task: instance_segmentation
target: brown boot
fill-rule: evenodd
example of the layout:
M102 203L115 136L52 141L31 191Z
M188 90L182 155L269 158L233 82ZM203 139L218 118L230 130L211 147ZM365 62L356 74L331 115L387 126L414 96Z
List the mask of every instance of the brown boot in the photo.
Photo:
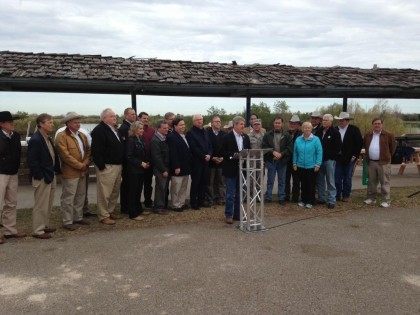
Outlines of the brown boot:
M110 213L110 214L109 218L113 220L121 219L120 218L120 217L114 213Z
M49 239L53 236L49 233L45 233L41 234L33 234L34 239L35 238L44 239Z
M100 221L100 222L106 225L113 225L115 224L115 220L109 218L105 218Z

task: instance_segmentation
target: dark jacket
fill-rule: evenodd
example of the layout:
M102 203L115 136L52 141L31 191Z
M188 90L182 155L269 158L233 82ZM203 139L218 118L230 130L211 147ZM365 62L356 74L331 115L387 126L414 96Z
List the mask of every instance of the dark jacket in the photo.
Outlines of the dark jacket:
M321 130L323 127L321 123L317 125L318 126L313 127L312 132L312 134L316 135L319 130Z
M200 129L194 126L187 132L186 137L189 144L193 159L193 164L200 164L205 165L209 163L205 159L206 154L212 156L212 149L210 140L208 134L204 129Z
M131 126L129 122L128 121L124 119L118 130L118 134L120 138L120 139L123 143L128 140L129 135L128 134L129 130Z
M216 136L213 131L210 127L207 131L211 145L212 149L212 157L222 157L221 153L222 145L222 140L225 134L226 134L224 131L220 130ZM221 164L217 164L210 160L209 165L210 167L215 168L219 168L223 165Z
M395 153L396 147L396 143L394 135L382 129L379 142L380 148L380 157L379 164L383 165L391 163L391 156ZM367 159L369 162L369 149L371 141L372 141L373 135L372 131L365 135L364 140L364 146L366 153Z
M290 130L288 130L289 135L291 136L292 142L292 149L291 156L288 162L289 166L292 166L293 164L293 163L294 145L297 138L302 135L302 131L301 130L297 130L293 133L292 134Z
M145 169L141 165L142 162L150 162L145 149L145 145L142 139L135 136L129 136L126 140L125 158L127 162L127 172L134 174L140 174L144 173Z
M321 141L322 146L323 150L323 161L332 160L337 160L342 145L341 136L337 129L333 127L328 128L324 136L323 132L324 128L323 126L322 128L317 131L316 136L318 136Z
M341 149L336 160L344 164L349 164L353 156L357 158L359 157L363 144L363 139L359 128L353 125L348 125L348 126L343 139ZM335 127L338 131L339 131L339 127ZM341 133L340 136L341 138Z
M188 146L180 134L174 131L167 136L167 140L169 148L169 158L170 172L169 172L171 176L183 176L189 175L191 173L192 155L190 150ZM178 168L180 168L180 173L177 175L173 172Z
M49 140L54 150L55 156L55 162L52 158L46 142L43 135L37 130L30 139L28 143L27 162L30 172L30 176L36 180L44 180L46 184L50 184L53 181L55 174L60 172L60 168L59 155L54 146L54 144L50 138Z
M17 174L19 166L20 166L21 150L20 136L17 132L13 132L11 138L8 138L0 128L0 174L9 175L13 175Z
M152 139L151 144L151 161L153 165L153 169L157 171L159 173L169 172L169 148L166 140L163 141L155 134Z
M100 171L101 170L105 169L105 164L121 165L123 161L124 153L124 147L123 143L119 140L109 126L103 122L101 122L93 129L91 133L92 139L92 155L93 161Z
M282 136L280 143L280 153L283 155L279 161L286 162L290 161L293 150L293 145L291 136L287 131L281 130ZM271 148L274 149L274 138L275 130L270 131L265 133L263 139L262 144L262 148L265 149ZM273 162L273 152L266 152L263 159L267 162Z
M233 159L234 154L239 151L233 131L231 131L225 135L222 140L222 148L221 152L223 156L224 160L222 167L222 172L225 177L235 177L239 176L239 159ZM250 149L250 140L248 135L244 134L242 135L243 141L243 149Z

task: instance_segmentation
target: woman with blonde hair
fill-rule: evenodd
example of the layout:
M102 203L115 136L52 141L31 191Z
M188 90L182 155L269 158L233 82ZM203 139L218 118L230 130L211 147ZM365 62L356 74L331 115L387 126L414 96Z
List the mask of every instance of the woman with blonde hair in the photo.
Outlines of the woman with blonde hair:
M296 139L294 147L293 158L293 169L298 172L298 174L301 184L301 200L297 205L311 209L315 201L315 190L316 178L322 162L322 146L319 138L312 134L312 126L310 122L304 122L302 125L302 130L303 134Z
M143 175L146 169L150 168L149 158L146 154L145 145L142 138L143 132L143 123L136 121L131 124L128 135L129 135L126 144L127 176L128 174L128 210L129 218L138 221L144 219L141 215L143 211L140 200L143 186Z

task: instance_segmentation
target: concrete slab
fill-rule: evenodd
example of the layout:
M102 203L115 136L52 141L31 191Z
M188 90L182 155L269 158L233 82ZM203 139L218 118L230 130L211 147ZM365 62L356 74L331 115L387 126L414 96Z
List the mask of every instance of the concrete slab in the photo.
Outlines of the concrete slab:
M68 314L80 313L222 314L289 313L293 314L316 313L392 313L419 314L420 308L420 209L374 208L363 211L354 211L341 215L333 215L293 223L261 233L247 234L219 222L182 225L124 231L106 231L45 241L33 239L22 242L11 241L0 247L0 298L3 311L13 314L19 313ZM270 226L283 222L278 218L271 218Z

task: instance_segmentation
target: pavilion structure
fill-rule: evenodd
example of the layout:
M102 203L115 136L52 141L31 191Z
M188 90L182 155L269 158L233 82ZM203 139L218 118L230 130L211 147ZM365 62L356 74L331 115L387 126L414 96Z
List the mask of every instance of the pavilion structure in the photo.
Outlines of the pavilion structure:
M131 95L132 107L137 109L137 96L146 95L175 96L230 97L243 97L246 102L246 115L249 120L252 98L343 98L343 111L347 111L347 98L387 98L420 99L420 70L410 69L379 68L375 66L371 69L366 69L347 67L296 67L288 65L274 64L270 65L256 64L240 65L235 62L229 63L180 61L149 58L127 58L93 55L42 53L33 53L0 51L0 91L45 92L124 94Z

